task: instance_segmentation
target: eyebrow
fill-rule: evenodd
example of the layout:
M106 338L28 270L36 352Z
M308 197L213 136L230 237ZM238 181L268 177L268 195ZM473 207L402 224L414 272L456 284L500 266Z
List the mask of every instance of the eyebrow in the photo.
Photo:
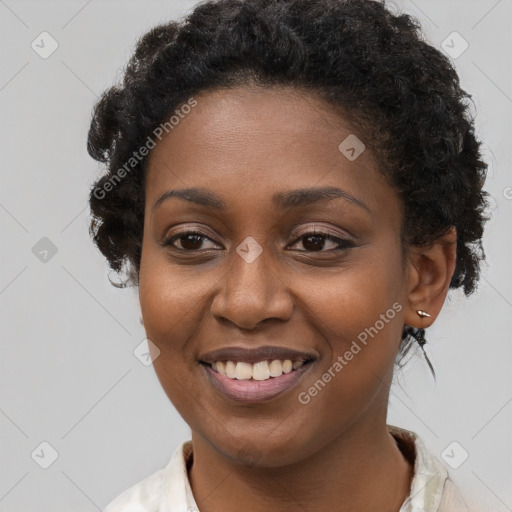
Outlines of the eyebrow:
M316 188L307 188L275 193L272 197L272 201L278 208L283 210L290 209L302 206L307 206L321 201L342 198L347 200L367 211L371 214L371 210L366 204L349 193L337 187L318 187ZM172 198L178 198L193 203L213 208L217 210L224 210L228 209L224 201L207 189L194 187L193 188L170 190L166 192L157 200L153 206L153 211L157 208L164 202Z

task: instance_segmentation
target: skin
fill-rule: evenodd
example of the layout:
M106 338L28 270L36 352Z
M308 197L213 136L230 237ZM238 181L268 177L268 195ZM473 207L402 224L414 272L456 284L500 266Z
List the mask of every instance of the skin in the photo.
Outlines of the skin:
M248 87L210 91L195 96L199 104L153 148L148 160L143 244L139 280L140 305L147 337L161 350L153 365L166 394L192 430L194 460L188 479L201 512L236 510L260 511L277 510L398 511L409 492L413 471L385 427L389 390L403 324L426 328L434 321L444 302L455 264L456 233L452 230L428 247L410 247L403 255L400 237L403 213L399 196L378 171L378 160L368 149L351 162L337 148L350 133L365 141L338 113L309 93L283 88ZM316 353L318 358L294 388L267 402L247 404L227 399L210 384L198 356L215 349L237 345L252 347L273 344ZM298 394L309 389L347 350L360 333L374 324L397 302L402 308L307 405L298 402ZM273 193L322 186L339 187L366 206L341 197L285 210L278 209L271 201ZM172 197L153 207L166 191L190 187L206 188L227 204L224 211ZM235 250L250 235L264 251L249 264ZM353 246L336 251L337 243L321 238L312 241L304 236L314 230L351 241ZM174 239L174 249L162 243L185 228L203 235L194 245L188 237ZM433 315L423 320L416 314L419 308Z

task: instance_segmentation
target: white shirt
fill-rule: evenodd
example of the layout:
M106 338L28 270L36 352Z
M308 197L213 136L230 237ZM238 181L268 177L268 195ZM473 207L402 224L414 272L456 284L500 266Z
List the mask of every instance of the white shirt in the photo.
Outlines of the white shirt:
M104 512L198 512L199 510L193 495L188 477L187 466L192 461L192 444L190 440L182 443L175 451L168 465L126 490L107 506ZM414 432L388 425L388 430L393 436L404 455L407 450L414 461L414 472L409 496L402 505L399 512L469 512L469 509L453 483L450 479L446 468L433 454L428 451L421 440Z

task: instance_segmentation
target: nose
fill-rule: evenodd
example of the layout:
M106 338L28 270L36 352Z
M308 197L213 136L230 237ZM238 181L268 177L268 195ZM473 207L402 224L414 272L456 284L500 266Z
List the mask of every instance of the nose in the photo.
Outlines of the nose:
M264 250L253 262L246 262L238 253L234 252L232 265L225 275L211 305L211 313L215 318L226 320L243 329L253 329L265 320L272 319L286 320L290 318L293 311L293 302L292 297L277 266L272 264L272 254L268 251Z

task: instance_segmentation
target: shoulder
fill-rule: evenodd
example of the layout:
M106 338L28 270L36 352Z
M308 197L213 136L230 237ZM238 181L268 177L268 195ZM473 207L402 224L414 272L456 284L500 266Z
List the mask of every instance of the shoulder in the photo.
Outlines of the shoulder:
M187 461L191 458L192 450L191 441L185 441L178 446L167 466L157 471L126 490L119 495L105 508L103 512L161 512L163 497L167 503L171 500L176 507L181 508L183 503L189 498L189 488L186 471Z
M419 436L414 432L388 425L388 431L392 434L405 457L413 464L414 473L410 491L410 495L404 504L400 512L409 512L420 510L427 512L470 512L466 502L451 479L447 469L441 462L425 445Z
M445 483L442 494L441 502L439 507L438 512L476 512L468 507L468 505L451 479L448 477Z
M161 498L165 469L161 469L124 491L105 508L104 512L158 512Z

